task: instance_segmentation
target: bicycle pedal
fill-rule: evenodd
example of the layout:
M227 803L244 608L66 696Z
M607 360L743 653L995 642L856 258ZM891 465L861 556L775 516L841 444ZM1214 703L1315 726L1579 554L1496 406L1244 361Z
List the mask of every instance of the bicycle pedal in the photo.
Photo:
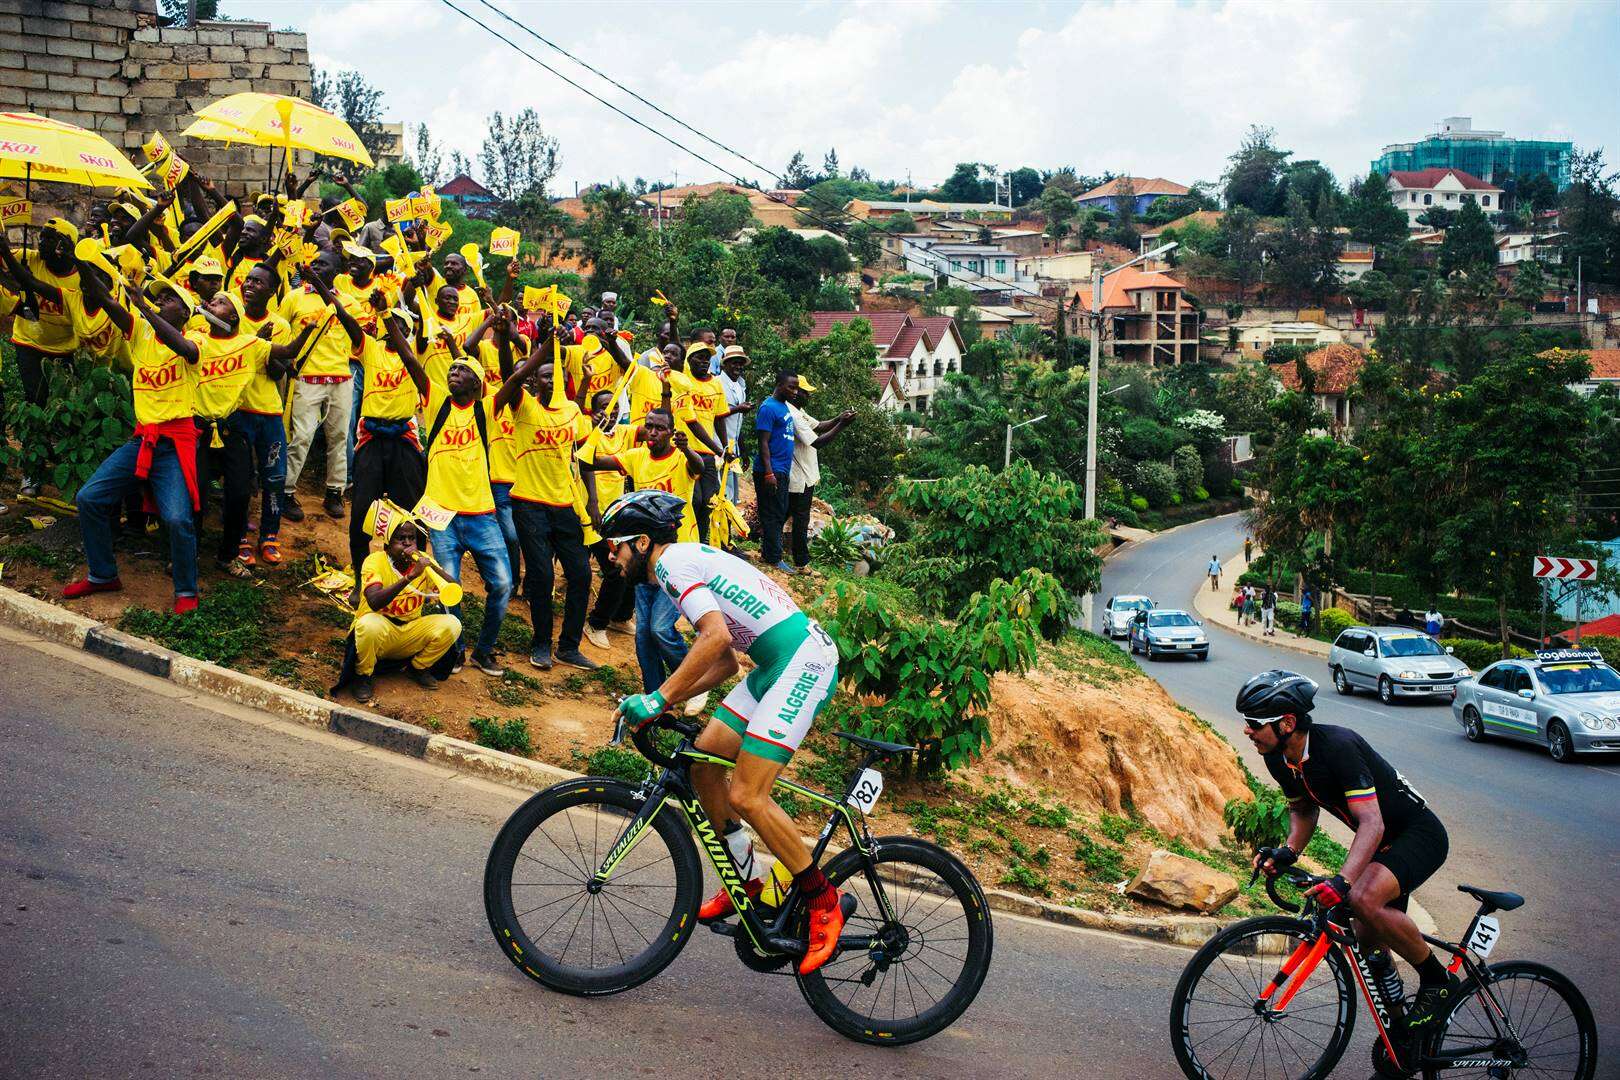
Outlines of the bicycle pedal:
M711 931L719 936L734 937L737 935L737 926L726 920L717 920L706 924Z

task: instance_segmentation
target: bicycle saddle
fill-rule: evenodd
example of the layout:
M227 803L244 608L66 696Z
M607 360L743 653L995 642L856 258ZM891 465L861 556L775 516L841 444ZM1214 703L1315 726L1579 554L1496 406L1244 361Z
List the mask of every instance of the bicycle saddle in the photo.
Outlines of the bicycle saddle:
M1512 892L1487 890L1467 885L1459 885L1458 890L1469 894L1493 910L1512 911L1522 906L1525 902L1522 896Z
M859 736L846 731L837 731L836 736L868 749L888 754L898 754L916 751L916 746L882 741Z

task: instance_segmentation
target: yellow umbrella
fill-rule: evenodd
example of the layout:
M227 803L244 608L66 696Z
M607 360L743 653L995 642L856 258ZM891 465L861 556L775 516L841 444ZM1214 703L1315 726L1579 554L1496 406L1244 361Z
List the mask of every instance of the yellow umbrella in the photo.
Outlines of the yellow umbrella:
M197 138L305 150L354 162L368 168L374 167L374 162L351 127L329 111L297 98L257 92L245 92L232 95L210 104L196 113L197 120L181 134Z
M0 178L35 179L93 187L124 187L147 188L152 185L124 155L103 137L91 131L37 114L0 112Z

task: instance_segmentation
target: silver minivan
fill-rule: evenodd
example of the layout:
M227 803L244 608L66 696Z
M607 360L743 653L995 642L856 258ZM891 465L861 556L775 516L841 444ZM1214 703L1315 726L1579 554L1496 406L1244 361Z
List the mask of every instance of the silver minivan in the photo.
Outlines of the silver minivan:
M1333 642L1328 659L1332 682L1340 694L1349 695L1360 689L1373 690L1386 705L1407 697L1453 698L1458 683L1471 675L1471 670L1431 636L1421 631L1402 627L1361 627L1348 628Z

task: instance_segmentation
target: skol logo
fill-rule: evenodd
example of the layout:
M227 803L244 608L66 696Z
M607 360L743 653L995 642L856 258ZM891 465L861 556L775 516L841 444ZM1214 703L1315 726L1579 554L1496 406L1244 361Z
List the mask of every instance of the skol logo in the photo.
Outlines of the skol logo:
M355 144L351 141L338 136L334 136L330 139L333 146L352 151L355 149Z
M81 152L78 160L87 165L98 169L109 170L115 168L114 162L108 157L87 152Z
M402 385L408 372L402 367L392 371L380 371L375 374L373 382L373 389L380 391L387 391L395 389Z
M205 381L228 376L242 371L245 366L245 359L240 353L211 359L198 365L197 372L199 379Z
M38 155L40 149L39 145L18 142L10 140L0 140L0 153L5 153L26 156Z
M439 446L452 450L467 447L477 440L477 432L471 425L456 429L446 429L441 432L438 442Z
M571 444L573 440L573 430L567 427L537 429L533 436L532 447L537 448L549 448Z
M135 372L135 387L147 390L162 390L179 382L182 374L178 363L171 363L161 368L138 368Z

